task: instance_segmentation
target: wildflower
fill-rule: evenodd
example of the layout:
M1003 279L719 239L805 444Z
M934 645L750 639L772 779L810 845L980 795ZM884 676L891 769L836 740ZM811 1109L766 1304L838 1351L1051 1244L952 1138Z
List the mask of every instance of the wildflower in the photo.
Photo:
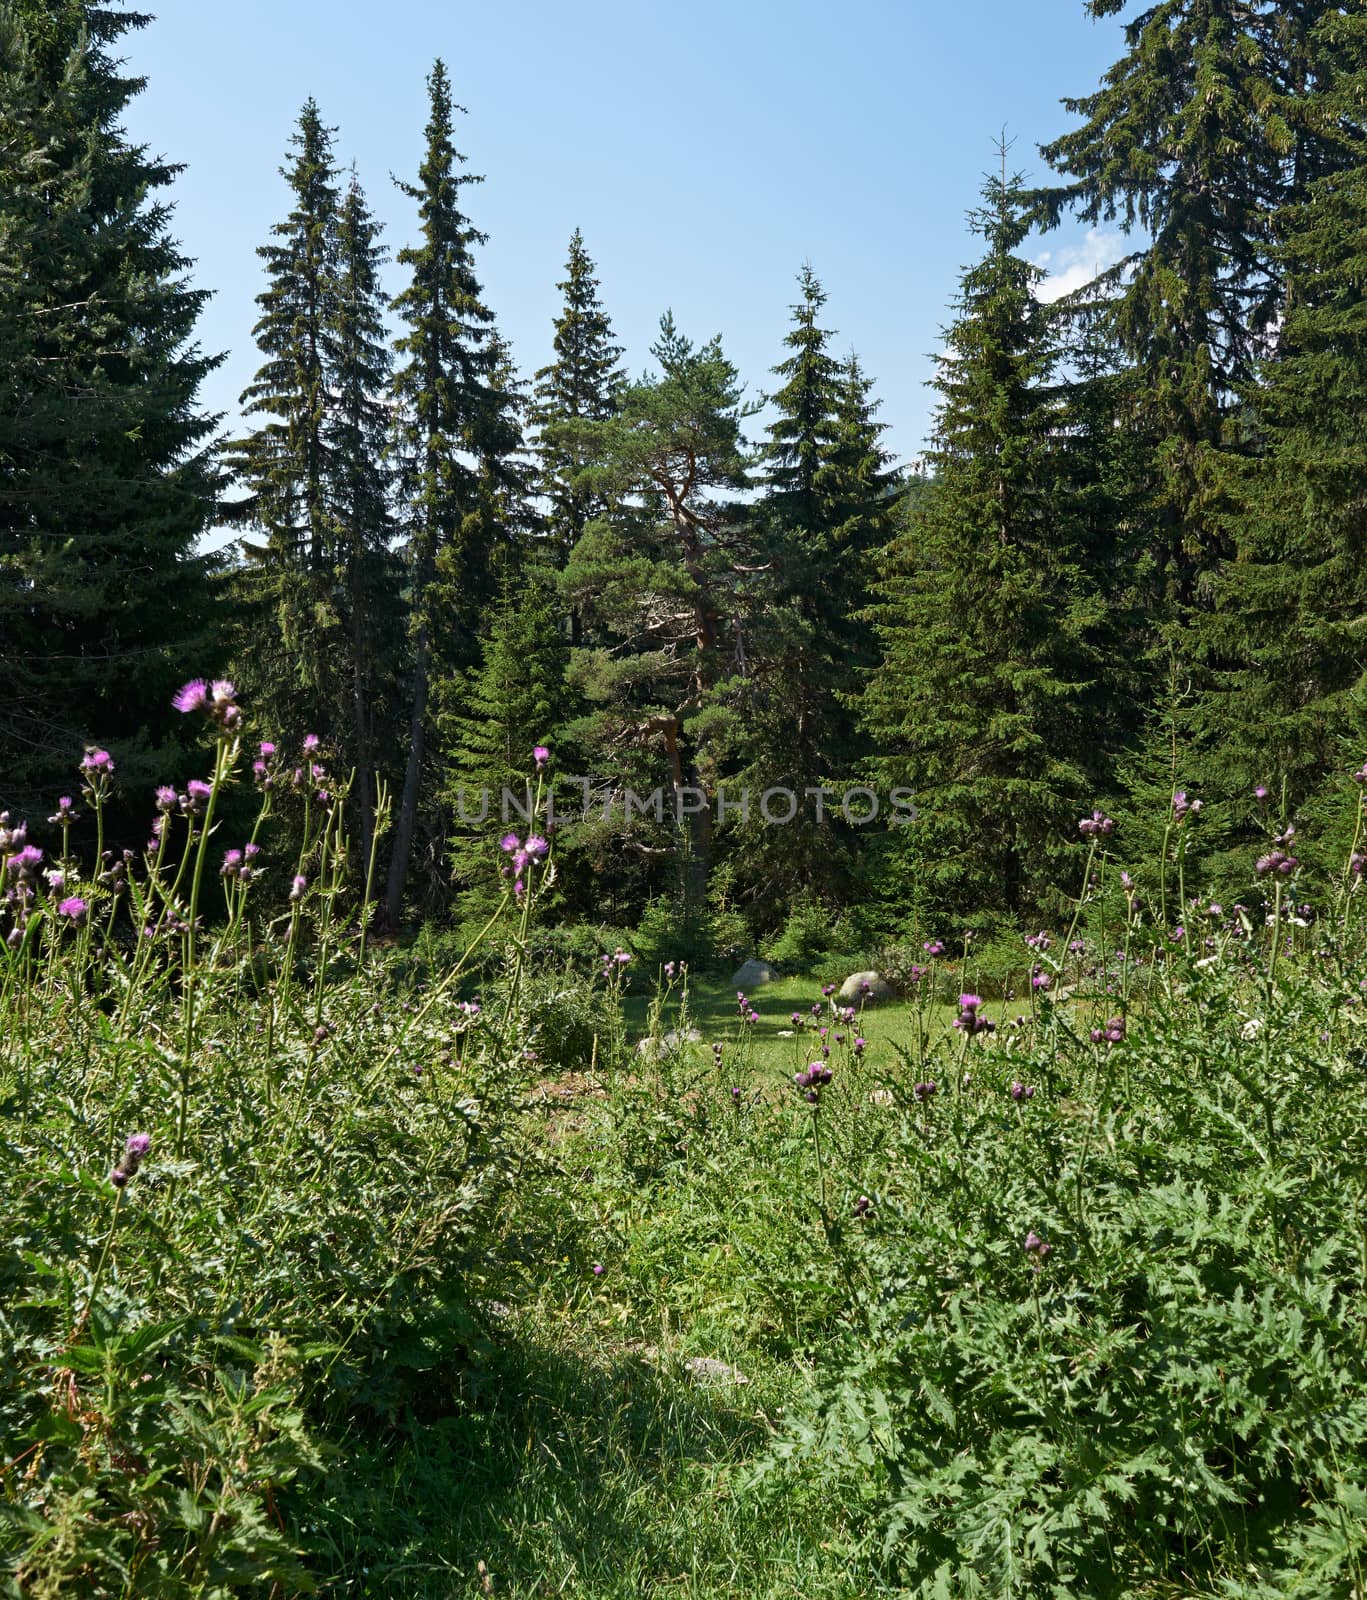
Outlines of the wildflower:
M1253 792L1254 797L1260 804L1266 802L1269 792L1266 785L1259 783L1254 787Z
M605 1267L600 1263L594 1263L592 1267L592 1272L595 1277L601 1277L605 1271Z
M163 813L169 813L175 810L179 802L179 798L174 787L169 785L162 785L157 788L155 802L157 810Z
M533 748L533 756L538 769L543 768L548 761L550 756L550 752L547 746L542 745L538 745Z
M1009 1091L1012 1100L1018 1103L1032 1099L1035 1093L1034 1087L1026 1085L1017 1079L1011 1083Z
M1193 800L1189 798L1186 792L1178 790L1173 794L1172 807L1175 820L1180 822L1189 814L1194 816L1202 810L1202 802L1198 799Z
M934 1096L937 1091L937 1084L930 1080L916 1083L913 1088L913 1094L918 1103L923 1102Z
M296 874L293 878L289 898L290 902L296 904L302 900L306 894L308 885L306 876L302 874Z
M115 768L112 758L107 750L92 747L87 749L81 763L81 769L92 778L106 778L113 775Z
M1041 1262L1050 1254L1051 1246L1031 1229L1027 1234L1024 1241L1024 1249L1029 1253L1036 1254Z
M46 874L50 894L60 894L65 886L65 875L59 870L49 870Z
M110 1182L117 1188L122 1189L131 1177L137 1173L143 1160L150 1150L151 1136L145 1133L136 1133L129 1136L125 1143L124 1153L110 1175Z
M220 870L221 875L230 878L240 877L243 866L243 852L239 849L233 848L226 851Z
M520 848L520 841L515 833L510 832L502 837L499 842L500 850L506 853L512 853Z
M854 1203L853 1210L856 1218L862 1218L867 1215L872 1205L872 1201L867 1195L861 1194Z
M72 896L63 900L58 907L58 913L74 925L79 925L84 922L88 911L88 906L86 901L78 896Z
M545 856L549 850L549 843L544 837L533 834L528 837L523 848L529 858L538 859Z
M1352 774L1353 780L1360 784L1367 784L1367 762L1364 762L1363 766L1357 771Z
M209 697L208 685L204 679L197 679L187 682L172 699L172 707L183 714L187 714L205 707Z
M1298 858L1280 849L1275 849L1258 858L1254 869L1259 876L1275 873L1280 876L1289 876L1299 864Z
M26 844L7 859L6 868L11 877L23 880L27 880L35 877L43 859L43 851L38 847Z
M670 980L674 979L676 972L676 964L672 961L667 961L664 965L663 970L665 977Z
M56 812L47 819L51 825L67 826L77 821L77 816L73 808L73 799L69 796L64 796L59 799Z
M1032 988L1038 991L1048 991L1052 986L1052 979L1050 975L1037 969L1032 975L1031 982Z
M959 998L960 1014L954 1021L953 1026L971 1036L979 1032L993 1032L996 1024L979 1014L985 1002L977 994L961 994Z
M864 1052L866 1048L866 1040L861 1037L856 1037L851 1046L853 1053L857 1056L861 1056Z
M828 997L834 993L836 987L833 983L829 983L823 986L822 992L823 997Z
M1086 837L1094 837L1108 836L1114 832L1116 822L1099 810L1094 810L1091 816L1079 819L1079 832Z
M262 741L259 746L259 756L264 761L276 755L277 751L277 746L275 742L269 741Z
M811 1064L805 1071L800 1071L794 1075L794 1085L805 1097L808 1102L814 1105L819 1103L820 1091L834 1079L832 1070L824 1061Z
M320 740L316 734L310 733L304 737L302 746L303 750L306 755L311 755L320 748Z
M945 951L945 947L942 941L938 939L932 939L923 944L924 951L933 958L936 958L943 955Z
M1041 931L1033 935L1026 935L1025 942L1029 948L1046 951L1052 946L1052 941L1046 932Z

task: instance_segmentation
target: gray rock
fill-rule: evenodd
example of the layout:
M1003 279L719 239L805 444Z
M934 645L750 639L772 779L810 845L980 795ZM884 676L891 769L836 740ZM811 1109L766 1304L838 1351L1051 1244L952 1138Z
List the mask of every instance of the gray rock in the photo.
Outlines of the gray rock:
M876 1003L891 1000L895 996L892 987L882 975L875 971L864 971L852 974L843 982L838 994L839 1001L846 1005L857 1005L861 1003Z
M749 959L733 975L731 981L736 988L743 990L775 981L778 975L775 969L767 963L757 959Z
M715 1358L707 1357L690 1357L683 1362L684 1370L694 1381L702 1385L725 1384L744 1385L750 1383L748 1377L736 1368Z
M676 1053L685 1045L699 1043L702 1039L702 1033L693 1026L681 1031L672 1029L657 1038L649 1035L637 1044L637 1053L643 1056L652 1056Z

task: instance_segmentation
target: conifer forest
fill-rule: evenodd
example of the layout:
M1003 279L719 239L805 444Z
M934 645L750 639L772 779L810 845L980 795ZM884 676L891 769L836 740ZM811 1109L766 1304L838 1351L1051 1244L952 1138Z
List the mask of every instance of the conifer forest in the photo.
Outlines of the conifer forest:
M588 230L538 266L559 307L532 361L501 332L488 260L479 122L459 104L469 64L439 59L385 117L412 121L413 169L364 171L298 62L299 112L251 186L279 202L257 250L247 383L228 415L205 398L226 357L203 339L213 285L177 239L177 163L128 132L146 16L117 0L0 0L0 1588L15 1600L516 1596L989 1600L1367 1600L1367 0L1072 0L1040 10L1049 31L1108 25L1115 60L1059 107L1046 143L986 140L920 441L884 422L879 348L851 350L820 262L793 261L786 330L765 371L739 371L722 331L676 319L665 282L650 348L626 348ZM1123 248L1059 291L1041 255L1063 228L1110 229Z

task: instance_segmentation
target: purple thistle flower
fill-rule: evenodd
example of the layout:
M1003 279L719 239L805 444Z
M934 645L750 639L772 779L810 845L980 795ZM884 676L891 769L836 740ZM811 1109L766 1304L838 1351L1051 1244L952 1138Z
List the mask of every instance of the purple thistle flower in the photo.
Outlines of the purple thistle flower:
M550 750L544 745L536 745L533 749L533 757L537 767L541 768L547 763L550 757Z
M1032 1099L1035 1093L1034 1087L1026 1085L1017 1079L1011 1083L1009 1091L1012 1100L1018 1103Z
M549 842L542 836L534 834L528 837L523 847L529 857L537 859L545 856L549 850Z
M933 958L943 955L945 951L945 947L942 941L938 939L932 939L923 944L924 951Z
M1173 796L1172 807L1175 819L1180 822L1189 814L1194 815L1199 814L1202 808L1202 802L1198 799L1194 800L1190 799L1185 791L1178 790Z
M92 747L86 751L81 762L81 769L92 777L109 777L115 769L110 753L106 750Z
M134 1133L127 1138L122 1156L110 1174L110 1183L121 1190L137 1172L151 1147L151 1135L144 1133Z
M59 914L73 924L79 925L85 920L88 910L87 902L78 896L72 896L63 900L58 907Z
M302 747L305 754L310 755L315 752L320 748L320 740L316 734L310 733L304 737Z
M1266 785L1259 783L1254 788L1253 793L1255 798L1260 804L1267 800L1269 791Z
M172 706L179 712L186 714L204 708L208 700L209 691L206 681L202 679L188 681L176 694L172 700Z
M303 899L307 891L308 883L306 876L302 874L296 874L293 878L289 898L291 903L297 903Z
M499 842L499 849L506 853L510 853L520 848L520 841L515 833L509 832L502 837Z
M269 741L262 741L259 746L259 756L264 760L268 759L276 755L277 751L277 746L275 742Z
M1099 810L1094 810L1091 816L1079 820L1079 832L1086 837L1093 837L1109 836L1115 830L1115 821Z
M41 848L31 845L25 845L10 857L7 863L7 870L12 877L28 879L35 876L41 864L44 853Z
M240 849L232 848L225 853L220 871L223 876L234 878L240 875L243 864L243 853Z
M199 815L203 813L213 792L211 784L203 780L193 779L188 782L185 796L181 800L182 807L189 815Z

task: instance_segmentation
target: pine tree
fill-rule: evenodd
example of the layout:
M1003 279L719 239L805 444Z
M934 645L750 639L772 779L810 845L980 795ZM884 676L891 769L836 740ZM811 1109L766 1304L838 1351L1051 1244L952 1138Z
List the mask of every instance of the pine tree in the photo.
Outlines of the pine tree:
M607 514L608 500L588 479L583 435L572 427L579 421L604 422L616 414L625 383L620 348L614 341L610 320L602 307L594 265L584 246L581 232L577 228L571 238L565 279L557 285L565 299L554 326L555 361L536 372L532 417L539 431L540 490L547 507L546 528L557 563L563 567L590 522Z
M395 381L400 488L403 496L409 585L412 676L408 710L409 748L389 867L385 910L391 923L399 921L417 821L427 739L433 650L440 645L450 669L469 668L477 659L481 609L496 588L498 528L487 512L487 483L481 467L500 452L496 436L501 410L492 385L498 360L491 313L483 301L472 252L484 239L461 210L461 189L477 179L461 170L466 159L453 146L454 105L445 66L438 60L428 78L430 107L425 152L416 184L398 185L419 207L420 243L399 251L398 262L409 270L411 280L393 303L405 329L396 346L402 359Z
M235 670L264 720L282 730L306 723L335 746L340 742L334 664L345 637L334 590L335 524L328 497L332 466L328 416L335 364L338 190L331 131L325 124L312 98L304 106L291 139L292 159L281 169L294 201L286 219L272 228L273 242L258 248L268 283L257 299L260 315L252 333L265 360L240 399L246 417L263 419L253 431L226 447L225 464L248 493L225 510L229 520L265 534L264 546L247 546L248 564L235 583L246 627Z
M380 272L387 256L361 186L353 175L338 212L335 246L335 273L328 330L332 364L324 430L327 465L325 490L338 616L346 644L346 672L334 672L334 696L343 697L333 720L349 732L342 759L356 771L356 820L362 862L369 859L375 800L373 774L393 767L405 620L401 600L401 566L391 547L395 537L390 474L386 457L390 419L386 398L392 376Z
M936 385L941 397L931 461L934 481L915 517L889 550L880 603L872 611L885 654L864 693L863 724L884 752L870 762L871 775L885 787L913 788L922 819L907 831L945 905L963 913L1021 913L1038 902L1051 842L1074 834L1078 807L1091 801L1102 760L1090 707L1103 666L1098 640L1106 609L1087 577L1077 528L1061 491L1055 437L1060 408L1052 311L1034 295L1041 272L1016 253L1028 230L1021 184L1004 172L988 181L971 227L988 242L985 258L966 272Z
M751 410L743 402L738 375L716 338L695 346L666 314L652 352L660 372L626 389L618 414L607 421L575 423L572 436L592 464L591 479L617 507L611 523L590 523L564 575L561 592L584 619L587 646L575 664L578 683L601 710L590 743L616 757L649 745L663 761L665 782L673 790L716 784L715 753L709 749L709 719L717 713L716 686L745 652L737 590L757 564L753 528L734 498L750 483L743 425ZM710 816L705 809L693 815L689 829L691 891L700 896L711 860Z
M112 51L122 35L148 19L79 1L12 0L0 9L0 653L6 687L0 714L0 806L35 812L67 776L85 741L97 739L119 751L121 776L132 787L156 781L177 728L168 701L179 679L211 665L217 649L209 564L197 547L213 514L218 484L206 446L215 422L198 408L199 385L217 363L194 345L194 328L207 295L186 283L188 263L170 234L170 208L162 196L178 171L127 140L120 122L143 81L122 76Z

